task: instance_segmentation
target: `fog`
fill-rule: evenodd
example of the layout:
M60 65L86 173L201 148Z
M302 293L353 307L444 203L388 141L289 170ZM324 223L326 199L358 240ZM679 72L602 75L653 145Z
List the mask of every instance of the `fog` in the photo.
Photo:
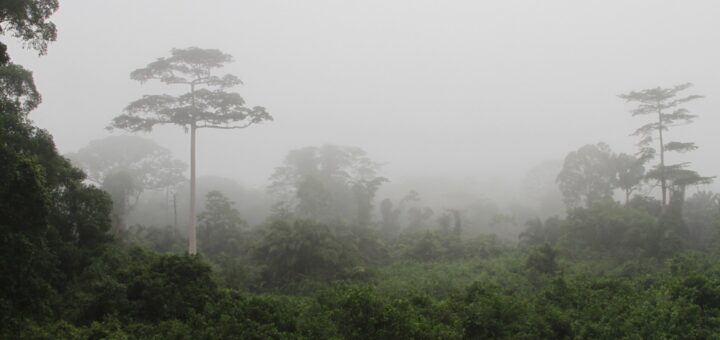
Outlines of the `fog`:
M434 0L352 1L324 0L10 0L0 5L0 339L621 339L708 339L720 334L720 236L720 36L719 1Z
M696 123L670 131L672 138L695 141L701 148L683 157L701 174L717 175L719 147L714 129L720 125L720 47L720 32L716 18L720 5L714 1L613 1L591 2L563 1L264 1L191 1L187 0L127 1L65 0L53 18L59 29L57 41L51 44L47 55L38 58L35 51L21 50L18 42L10 41L13 60L33 71L44 102L29 118L52 134L61 153L76 151L92 140L111 134L104 127L130 102L144 94L173 92L163 85L151 82L142 85L128 78L131 71L168 54L170 49L192 46L216 48L235 57L235 61L223 70L238 76L245 84L237 88L250 106L264 105L276 120L241 130L201 130L198 137L198 174L227 177L254 188L264 189L272 172L290 149L326 143L362 147L371 158L384 164L382 175L392 180L386 187L429 178L513 181L523 177L528 170L546 160L561 160L566 153L588 143L607 142L615 151L634 153L637 139L628 135L646 119L630 116L628 105L616 95L633 90L693 82L691 92L707 96L688 105L699 117ZM188 161L189 137L179 127L167 125L144 135L171 149L176 158Z

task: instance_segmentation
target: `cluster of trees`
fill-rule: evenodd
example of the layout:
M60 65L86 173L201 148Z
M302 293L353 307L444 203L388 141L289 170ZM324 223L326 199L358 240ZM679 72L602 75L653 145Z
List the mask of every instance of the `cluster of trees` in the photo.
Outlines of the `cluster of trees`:
M568 154L557 177L557 182L569 211L566 219L551 218L543 222L536 220L529 223L530 228L521 235L521 242L528 244L562 244L562 248L583 247L614 253L641 253L647 256L665 258L685 248L707 250L717 237L715 225L720 208L715 194L701 191L694 195L686 202L685 193L687 186L711 183L713 178L699 175L696 171L688 169L689 162L668 164L668 152L685 153L699 148L692 142L667 141L669 128L692 122L697 117L682 105L703 97L698 95L681 95L692 85L688 83L668 88L659 87L620 95L625 101L637 103L637 107L631 111L633 115L650 115L654 119L635 130L632 135L640 138L637 155L615 154L606 144L586 145ZM625 194L624 207L614 202L614 192L619 189ZM660 189L659 200L649 194L656 182ZM649 190L640 190L645 184ZM689 205L690 212L683 211Z
M349 222L364 226L370 225L373 213L373 200L379 188L388 179L378 176L379 165L370 159L362 149L355 147L324 145L320 147L307 147L289 152L285 159L283 166L276 168L270 179L271 183L268 190L275 198L274 214L279 219L296 218L323 221Z
M625 195L625 204L629 203L633 192L636 192L643 182L654 181L660 183L661 209L665 213L670 207L676 215L681 215L687 186L705 184L712 182L712 177L702 176L693 170L687 169L689 162L667 164L667 152L685 153L699 148L692 142L666 141L669 128L691 123L697 116L681 105L703 97L698 95L684 96L680 93L693 85L689 83L668 88L660 87L619 95L628 102L637 103L637 107L631 111L633 115L651 115L656 116L651 122L643 125L634 131L632 135L640 138L638 144L639 150L636 155L620 154L613 153L607 144L586 145L566 156L562 170L556 178L566 204L569 208L581 206L589 207L595 203L612 200L615 189L621 189ZM646 171L646 165L656 159L660 157L656 164Z
M568 154L564 160L563 167L557 177L558 185L563 195L563 200L568 208L583 206L588 207L596 203L613 200L614 190L621 189L625 195L625 202L629 202L632 193L638 189L645 174L645 168L641 160L624 153L614 154L608 145L604 143L586 145Z
M66 155L75 164L82 168L87 175L87 180L97 185L111 195L113 203L113 219L115 232L118 236L126 230L126 217L136 206L142 193L147 190L163 190L174 197L179 185L185 181L184 173L187 166L182 162L173 159L169 150L162 147L151 140L133 136L113 136L90 142L87 146L74 153Z
M57 318L58 306L55 302L68 292L92 259L112 240L109 235L111 206L110 197L100 189L84 183L85 174L58 153L48 132L34 127L27 115L40 104L41 98L35 86L31 72L12 62L4 44L0 43L0 319L5 337L13 337L12 328L22 319L45 320ZM15 1L0 3L2 33L15 35L43 55L46 51L47 43L55 39L55 26L46 19L58 8L57 1Z

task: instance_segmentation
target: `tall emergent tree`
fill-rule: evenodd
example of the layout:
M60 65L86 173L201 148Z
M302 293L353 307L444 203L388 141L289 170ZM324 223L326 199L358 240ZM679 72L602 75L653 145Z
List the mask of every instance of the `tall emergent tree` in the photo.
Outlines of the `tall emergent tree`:
M642 115L654 115L653 120L637 129L632 135L640 137L638 144L640 148L640 158L644 160L654 159L658 151L654 145L659 148L659 163L647 173L647 177L658 181L661 186L663 212L668 205L668 196L670 189L684 195L684 189L687 185L711 181L709 177L702 177L693 171L685 169L687 163L674 164L670 165L666 164L666 151L685 152L698 149L694 142L688 142L666 141L664 135L671 127L692 122L698 116L690 114L690 111L681 105L704 97L699 95L680 96L679 93L691 87L692 83L687 83L668 88L658 87L619 95L619 97L629 102L637 103L637 107L631 111L633 116Z
M170 57L159 59L131 73L131 78L142 83L151 80L157 80L168 85L180 85L186 87L189 91L178 96L166 95L146 95L125 107L125 113L114 118L110 128L117 128L133 131L151 131L154 126L162 124L173 124L181 126L190 133L190 210L188 236L189 240L189 254L197 254L196 237L196 130L201 128L222 129L241 129L268 120L272 120L271 115L263 107L257 106L250 108L246 107L244 99L236 92L228 92L231 88L241 83L238 77L228 74L221 76L215 75L214 71L232 61L232 57L215 49L202 49L194 47L183 49L172 49Z

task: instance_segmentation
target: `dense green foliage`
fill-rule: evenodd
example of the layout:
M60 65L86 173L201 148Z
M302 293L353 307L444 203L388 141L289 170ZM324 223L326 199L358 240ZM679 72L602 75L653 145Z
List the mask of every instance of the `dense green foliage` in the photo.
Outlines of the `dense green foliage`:
M443 214L435 226L405 229L389 234L383 225L363 226L295 219L275 219L250 229L232 202L219 191L208 192L205 210L199 216L200 257L182 254L186 240L175 228L131 227L122 243L109 237L110 196L82 182L85 176L57 153L48 134L31 126L21 114L12 114L13 103L2 117L3 142L0 149L2 251L0 266L2 338L178 338L399 339L452 339L501 338L511 339L616 338L712 338L720 328L720 264L715 259L720 218L720 203L714 193L699 193L686 200L683 218L661 212L658 202L638 196L626 205L607 201L569 210L566 217L530 221L516 246L493 235L470 234L463 230L459 214ZM410 223L429 223L420 218Z
M569 210L567 217L531 221L516 247L490 235L470 236L443 218L434 229L406 229L394 237L377 228L300 220L275 222L249 229L231 202L219 192L209 192L205 211L199 215L201 257L180 254L186 239L173 228L132 227L124 245L108 238L110 203L107 194L82 184L83 175L55 152L48 135L24 122L20 115L4 115L2 154L2 252L2 338L229 338L446 339L505 338L509 339L564 338L712 338L720 327L720 263L714 260L720 208L714 194L703 193L689 198L683 222L662 215L649 203L624 206L610 202Z
M23 41L26 46L36 50L41 55L46 53L49 42L55 41L57 34L56 26L52 22L48 21L49 17L59 8L58 0L11 0L0 2L0 27L0 34L4 35L9 33L13 36ZM5 64L8 60L5 44L0 43L0 62Z
M711 245L696 253L684 235L657 231L673 224L647 212L609 203L571 210L566 218L554 218L530 223L518 246L508 245L491 236L467 237L439 228L434 231L408 231L393 239L364 228L323 224L309 221L279 222L250 231L231 218L238 214L221 195L214 192L200 226L213 222L214 228L236 227L236 232L213 241L222 252L209 252L206 259L181 255L155 255L151 252L127 246L111 247L83 271L81 284L73 286L60 323L34 324L26 331L43 332L59 327L79 338L93 334L134 338L157 337L321 338L438 339L487 338L528 339L641 337L646 338L711 338L720 326L720 264L712 258L717 251ZM705 236L713 238L718 226L713 225ZM720 206L708 207L717 215ZM185 242L179 238L178 249ZM161 242L146 247L162 246Z
M54 304L69 287L88 264L92 257L97 255L111 239L107 234L110 227L110 217L111 202L109 196L101 190L83 183L84 174L56 152L52 139L48 133L32 126L25 117L21 99L26 93L16 91L12 97L6 92L0 99L0 183L0 320L4 324L11 324L10 318L36 317L41 318L50 317L58 306ZM6 78L16 76L5 74ZM31 87L32 81L26 82Z
M399 257L377 267L369 278L347 278L340 281L324 278L327 272L307 272L305 278L294 278L292 290L265 292L222 288L203 259L184 255L156 255L148 251L130 247L110 247L102 254L94 258L60 300L59 313L54 319L14 321L6 334L25 334L37 337L88 338L118 337L137 338L366 338L390 339L405 338L431 339L494 338L607 338L630 337L653 338L708 338L717 332L720 313L720 267L709 255L690 252L679 253L665 260L642 256L617 261L587 250L586 256L594 255L597 260L572 260L547 244L536 248L506 249L494 256L475 256L460 260L422 261Z

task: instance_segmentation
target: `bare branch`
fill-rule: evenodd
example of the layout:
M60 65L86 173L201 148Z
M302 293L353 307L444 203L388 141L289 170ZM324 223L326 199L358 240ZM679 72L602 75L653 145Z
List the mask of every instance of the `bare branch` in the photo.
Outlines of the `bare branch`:
M243 129L248 127L254 124L254 122L249 122L249 123L242 125L233 126L225 125L215 125L205 124L196 126L196 128L203 128L224 129Z

